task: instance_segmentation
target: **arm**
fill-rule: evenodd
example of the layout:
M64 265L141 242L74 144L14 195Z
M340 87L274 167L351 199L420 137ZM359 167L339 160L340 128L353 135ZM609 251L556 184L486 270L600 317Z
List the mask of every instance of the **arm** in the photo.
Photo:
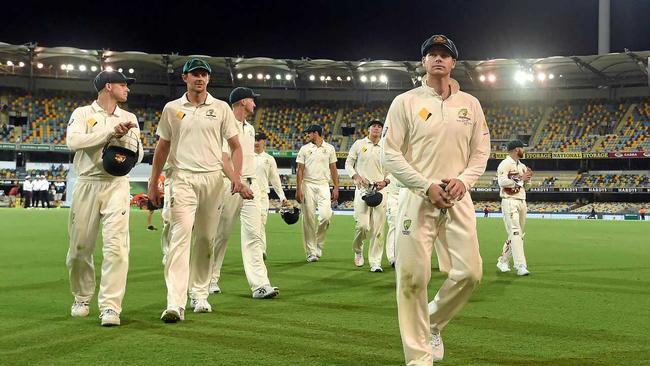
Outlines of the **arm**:
M234 170L232 162L228 153L222 152L223 169L224 173L228 179L232 181L239 180L239 177L235 176Z
M398 97L392 102L387 115L383 134L382 145L382 161L388 173L390 173L406 187L413 190L417 190L425 194L434 205L439 208L449 208L454 205L450 201L452 197L438 185L430 181L411 166L404 156L407 150L409 143L407 132L408 130L408 120L405 113L402 99Z
M345 163L345 169L348 174L354 181L357 187L360 188L365 185L367 186L369 182L365 179L359 175L355 168L358 158L358 144L356 141L351 147L348 153Z
M133 119L133 131L135 134L134 138L135 137L138 141L138 158L137 163L141 163L143 159L144 155L143 147L143 143L140 137L141 136L141 132L139 128L139 126L137 122L137 117L134 115L132 115Z
M270 158L270 169L268 179L271 185L283 204L287 202L286 197L283 191L281 182L277 168L277 164L274 158Z
M157 206L159 204L159 200L158 181L162 171L162 169L168 158L171 142L162 138L159 138L158 142L155 149L152 165L152 170L151 175L149 179L148 190L148 196L151 201L153 205Z
M522 184L520 179L508 174L511 170L507 163L507 159L506 161L501 162L497 169L497 178L499 187L504 188L511 188L520 187Z
M253 199L253 194L252 190L248 187L242 184L241 179L241 174L243 159L243 155L241 146L239 142L238 136L237 135L227 139L229 147L231 151L232 165L232 170L230 179L232 183L231 184L231 193L239 193L243 199Z
M339 182L338 171L336 165L336 163L330 163L329 166L330 171L332 180L334 185L332 192L331 199L332 201L336 201L338 200L339 192Z
M478 178L484 173L490 153L490 136L488 127L481 107L477 101L474 110L475 115L477 118L473 127L473 134L470 143L470 158L466 168L458 178L464 185L465 191L469 190L475 183Z
M298 163L297 166L297 181L296 196L296 200L300 203L302 203L302 183L304 175L304 164L302 163Z
M87 133L89 123L87 117L83 116L79 109L76 109L72 114L66 132L66 145L73 151L86 148L104 145L113 134L115 132L111 130Z
M383 134L382 145L382 162L384 163L385 169L408 188L418 190L425 193L432 184L429 180L411 166L404 156L407 150L409 143L409 138L407 134L408 126L408 120L404 108L402 99L398 97L392 102L387 115Z

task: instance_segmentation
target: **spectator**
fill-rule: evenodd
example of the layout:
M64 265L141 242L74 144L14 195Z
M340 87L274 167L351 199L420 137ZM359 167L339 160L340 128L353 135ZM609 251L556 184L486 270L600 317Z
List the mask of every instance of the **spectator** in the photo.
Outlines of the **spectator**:
M16 201L16 196L18 195L19 189L17 183L14 181L12 181L11 186L8 193L9 199L9 207L15 207Z

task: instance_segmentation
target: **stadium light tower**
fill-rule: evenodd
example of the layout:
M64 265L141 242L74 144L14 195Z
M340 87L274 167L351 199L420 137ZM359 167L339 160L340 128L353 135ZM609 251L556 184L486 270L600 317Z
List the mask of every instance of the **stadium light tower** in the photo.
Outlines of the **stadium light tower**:
M480 76L479 78L480 82L485 82L486 80L486 79L485 75L480 75Z
M36 66L38 69L42 69L44 67L43 63L39 62L38 62Z
M237 79L242 79L243 78L243 74L241 73L239 73L236 75Z
M492 83L496 82L496 76L493 74L489 74L487 78L490 83Z
M90 66L92 67L90 68L92 72L96 72L98 68L96 67L98 66L92 65L94 66Z

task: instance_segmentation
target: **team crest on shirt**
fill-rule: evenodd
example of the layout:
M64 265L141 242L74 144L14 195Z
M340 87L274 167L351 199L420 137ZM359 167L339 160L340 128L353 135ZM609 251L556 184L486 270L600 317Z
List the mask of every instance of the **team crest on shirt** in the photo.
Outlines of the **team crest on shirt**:
M410 229L412 224L412 220L410 219L405 219L403 222L403 227L402 234L405 235L410 235L411 231Z
M180 120L182 120L184 118L186 114L184 112L180 111L179 110L176 114L176 117Z
M362 147L361 152L364 153L368 150L367 147L363 146L365 147Z
M468 109L466 108L462 108L458 111L457 122L462 123L466 125L471 125L471 116Z
M214 109L209 109L206 113L206 117L210 117L214 118L218 117L215 115L215 113Z

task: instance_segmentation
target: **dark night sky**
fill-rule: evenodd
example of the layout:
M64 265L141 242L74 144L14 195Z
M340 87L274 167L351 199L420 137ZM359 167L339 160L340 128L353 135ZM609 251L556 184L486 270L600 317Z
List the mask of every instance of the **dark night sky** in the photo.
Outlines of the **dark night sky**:
M4 4L0 22L0 42L19 44L35 41L44 46L69 46L82 48L157 53L204 54L214 56L233 56L287 58L325 58L339 60L379 59L414 60L419 59L419 47L423 40L434 33L443 33L453 39L459 48L460 59L519 58L597 54L598 0L498 0L414 1L386 0L364 1L359 0L247 1L183 1L163 8L152 1L120 1L117 6L106 6L104 2L74 6L52 1L49 5L33 5L26 1ZM619 52L626 48L637 51L650 49L650 0L612 0L611 19L611 51ZM185 10L183 3L192 5Z

